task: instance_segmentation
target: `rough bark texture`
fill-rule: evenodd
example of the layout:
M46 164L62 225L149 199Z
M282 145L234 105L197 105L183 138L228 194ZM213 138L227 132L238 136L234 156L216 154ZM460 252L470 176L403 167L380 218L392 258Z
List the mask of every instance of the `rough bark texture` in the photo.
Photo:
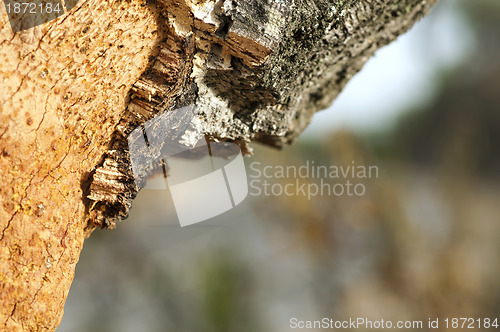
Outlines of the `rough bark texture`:
M126 106L128 91L146 67L157 40L157 18L143 1L121 2L107 2L94 0L81 3L69 14L43 26L13 34L3 4L0 4L0 166L0 286L0 331L33 330L54 330L61 320L65 300L74 275L74 270L84 240L85 212L82 186L92 168L100 162Z
M41 26L15 34L11 31L4 5L0 7L0 180L0 330L53 330L59 324L85 234L95 227L113 227L116 221L126 216L137 191L130 172L126 137L136 126L162 112L194 103L201 112L204 131L213 139L237 141L247 152L247 143L254 140L278 147L293 141L309 122L314 112L328 106L346 83L376 50L406 30L427 11L433 2L424 0L362 1L280 1L276 0L222 1L161 0L152 3L143 0L111 1L86 0L64 16Z

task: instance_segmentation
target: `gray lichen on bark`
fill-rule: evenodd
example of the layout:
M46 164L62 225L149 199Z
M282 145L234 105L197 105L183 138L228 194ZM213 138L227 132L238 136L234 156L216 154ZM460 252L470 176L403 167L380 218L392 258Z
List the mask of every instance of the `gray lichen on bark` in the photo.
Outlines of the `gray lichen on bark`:
M232 19L233 23L228 33L241 34L266 46L271 52L261 65L253 67L233 55L231 51L225 52L223 44L222 54L229 54L231 66L227 68L210 68L197 81L200 92L197 104L206 110L208 122L207 131L226 137L243 139L247 141L255 139L278 147L291 142L306 128L314 113L329 106L348 81L379 48L387 44L409 28L415 21L426 13L433 1L324 1L252 1L251 5L242 1L232 1L232 9L221 14ZM272 30L272 35L264 37L258 35ZM225 101L222 107L215 99Z
M360 1L324 0L224 0L200 2L192 0L158 0L165 30L157 53L152 57L150 66L132 89L130 106L118 128L112 150L104 159L103 166L96 169L90 189L90 226L114 227L116 221L127 216L132 200L137 193L129 163L122 161L127 159L126 136L137 126L158 114L191 103L195 104L201 115L204 132L213 139L236 141L248 153L248 142L256 141L277 147L292 143L309 123L314 113L329 106L348 81L378 49L392 41L425 14L437 0L391 0L387 1L367 0Z

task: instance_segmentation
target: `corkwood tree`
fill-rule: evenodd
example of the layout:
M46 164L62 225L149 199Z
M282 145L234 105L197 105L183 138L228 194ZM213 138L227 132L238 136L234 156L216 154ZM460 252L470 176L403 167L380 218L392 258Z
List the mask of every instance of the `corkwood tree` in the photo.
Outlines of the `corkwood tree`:
M434 0L315 0L228 0L224 1L166 0L149 1L141 0L115 1L83 0L66 14L45 24L13 33L4 5L0 6L0 259L0 330L54 330L61 320L65 301L84 240L95 227L112 228L118 220L124 219L137 190L131 178L126 138L132 129L157 114L194 103L201 112L204 132L214 139L236 141L246 153L251 140L278 147L291 143L307 125L315 112L328 106L348 81L377 49L393 40L427 12Z

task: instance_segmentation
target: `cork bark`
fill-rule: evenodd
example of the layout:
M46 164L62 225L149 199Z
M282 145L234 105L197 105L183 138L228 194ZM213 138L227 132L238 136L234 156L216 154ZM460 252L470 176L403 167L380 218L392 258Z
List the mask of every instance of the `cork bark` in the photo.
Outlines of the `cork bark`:
M11 331L21 330L34 331L54 330L61 320L65 301L84 239L96 226L112 228L118 220L124 219L137 190L132 184L126 139L132 129L156 115L189 104L194 104L200 109L204 132L213 139L235 141L248 153L248 142L253 140L278 147L291 143L307 125L315 112L328 106L348 81L378 48L393 40L427 12L434 1L418 0L364 1L292 1L264 0L242 1L141 0L111 1L87 0L79 3L69 12L55 20L24 31L12 32L4 6L0 5L0 225L0 330Z

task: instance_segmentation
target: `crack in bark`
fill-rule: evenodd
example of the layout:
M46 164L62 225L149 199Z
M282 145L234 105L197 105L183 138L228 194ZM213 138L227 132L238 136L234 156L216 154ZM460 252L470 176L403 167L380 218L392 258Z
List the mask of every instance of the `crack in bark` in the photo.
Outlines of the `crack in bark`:
M5 234L6 231L10 226L13 219L16 215L18 212L19 211L15 211L12 215L7 222L7 225L3 228L1 237L0 238L0 242L3 241Z
M27 198L28 193L27 193L30 188L33 184L39 184L44 182L46 178L50 175L50 173L59 168L64 161L70 153L71 145L72 144L68 144L68 149L66 153L59 162L59 163L47 172L47 173L40 181L33 183L34 179L38 176L42 169L38 169L34 175L30 179L27 185L23 190L24 194L21 198L18 204L22 206L23 201ZM16 210L9 219L6 226L2 230L2 234L0 238L0 242L3 241L5 234L6 230L10 227L13 220L19 211L20 210ZM66 199L64 195L63 196L61 192L62 198Z

